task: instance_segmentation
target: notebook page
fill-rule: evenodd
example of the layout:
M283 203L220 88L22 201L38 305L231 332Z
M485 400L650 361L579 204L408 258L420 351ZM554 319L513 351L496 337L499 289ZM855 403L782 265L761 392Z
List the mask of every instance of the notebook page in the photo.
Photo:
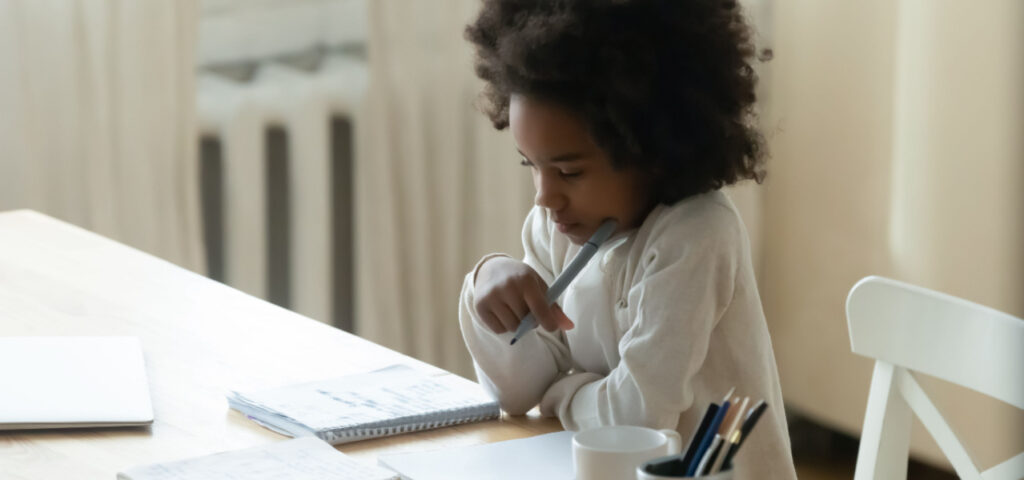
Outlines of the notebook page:
M235 393L233 400L251 404L277 413L316 431L326 431L356 426L379 425L400 425L403 418L425 416L429 419L447 419L452 412L495 403L477 384L453 375L429 376L404 365L396 365L368 373L244 394Z
M233 451L169 462L131 468L117 475L119 480L243 480L389 480L399 478L395 474L381 468L362 464L343 454L321 440L311 437L305 437L242 450Z

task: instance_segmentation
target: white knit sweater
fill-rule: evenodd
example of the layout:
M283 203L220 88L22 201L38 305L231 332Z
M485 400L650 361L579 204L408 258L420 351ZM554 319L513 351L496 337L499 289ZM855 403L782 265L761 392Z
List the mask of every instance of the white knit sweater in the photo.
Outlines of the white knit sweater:
M575 430L603 425L624 424L677 429L687 443L710 402L719 402L732 386L737 394L767 401L769 407L735 459L736 479L795 479L776 365L752 269L747 235L734 205L721 191L715 191L654 209L639 228L610 238L564 293L559 303L576 327L570 331L550 333L538 328L510 347L511 333L496 335L474 313L474 273L467 274L461 296L460 325L480 381L510 414L521 414L539 404L543 415L557 415L566 429ZM557 231L546 210L535 206L526 219L523 232L525 260L549 285L580 249Z

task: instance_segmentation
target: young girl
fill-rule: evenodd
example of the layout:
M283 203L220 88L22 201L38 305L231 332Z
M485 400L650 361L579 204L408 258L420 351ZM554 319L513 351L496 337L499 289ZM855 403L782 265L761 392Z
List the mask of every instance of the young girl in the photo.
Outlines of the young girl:
M499 254L486 255L466 277L461 297L460 325L480 381L510 414L521 414L539 404L542 415L557 416L568 430L618 424L677 429L686 440L696 428L710 402L719 402L732 386L742 395L765 399L770 406L735 459L736 479L795 479L777 371L753 273L747 236L735 207L719 188L744 179L761 179L761 138L751 123L756 78L749 64L753 55L749 30L734 0L485 0L481 13L465 34L477 49L476 72L486 83L484 109L498 130L509 126L522 163L532 173L537 196L523 228L524 261ZM546 289L607 217L620 225L564 293L558 306L545 303ZM540 325L510 347L509 342L523 315L532 312Z

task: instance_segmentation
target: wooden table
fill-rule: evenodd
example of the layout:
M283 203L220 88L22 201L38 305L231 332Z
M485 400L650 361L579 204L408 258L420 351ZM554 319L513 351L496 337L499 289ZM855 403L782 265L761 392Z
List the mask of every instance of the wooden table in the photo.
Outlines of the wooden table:
M139 251L36 212L24 210L0 213L0 335L131 335L142 339L156 422L147 428L75 429L0 432L0 477L7 479L111 479L126 467L253 446L287 438L256 425L228 407L224 396L229 389L250 389L333 377L400 363L437 374L445 371L273 305ZM558 422L535 414L343 445L338 448L365 463L375 463L377 454L476 444L523 437L560 430Z

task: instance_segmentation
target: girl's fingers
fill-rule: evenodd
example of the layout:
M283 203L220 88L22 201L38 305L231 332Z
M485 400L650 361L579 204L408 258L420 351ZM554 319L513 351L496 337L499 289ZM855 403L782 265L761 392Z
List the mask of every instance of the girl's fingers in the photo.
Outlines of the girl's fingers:
M574 328L574 323L564 312L558 304L554 304L551 309L553 313L553 315L557 320L558 328L565 330L569 330Z
M532 313L537 323L547 331L564 330L573 328L573 324L561 311L548 304L546 297L547 286L537 273L531 270L527 274L514 278L506 278L497 284L486 287L480 292L476 306L478 316L489 329L499 334L516 330L525 314Z
M536 283L525 289L523 293L525 302L530 312L532 312L538 324L548 331L553 331L559 328L559 323L551 307L547 301L545 291L542 280L538 279Z
M494 312L500 322L506 331L515 331L518 326L520 319L512 309L507 304L501 303L494 307Z
M494 315L490 310L482 311L478 309L478 316L491 331L498 334L504 333L507 331L496 315Z

